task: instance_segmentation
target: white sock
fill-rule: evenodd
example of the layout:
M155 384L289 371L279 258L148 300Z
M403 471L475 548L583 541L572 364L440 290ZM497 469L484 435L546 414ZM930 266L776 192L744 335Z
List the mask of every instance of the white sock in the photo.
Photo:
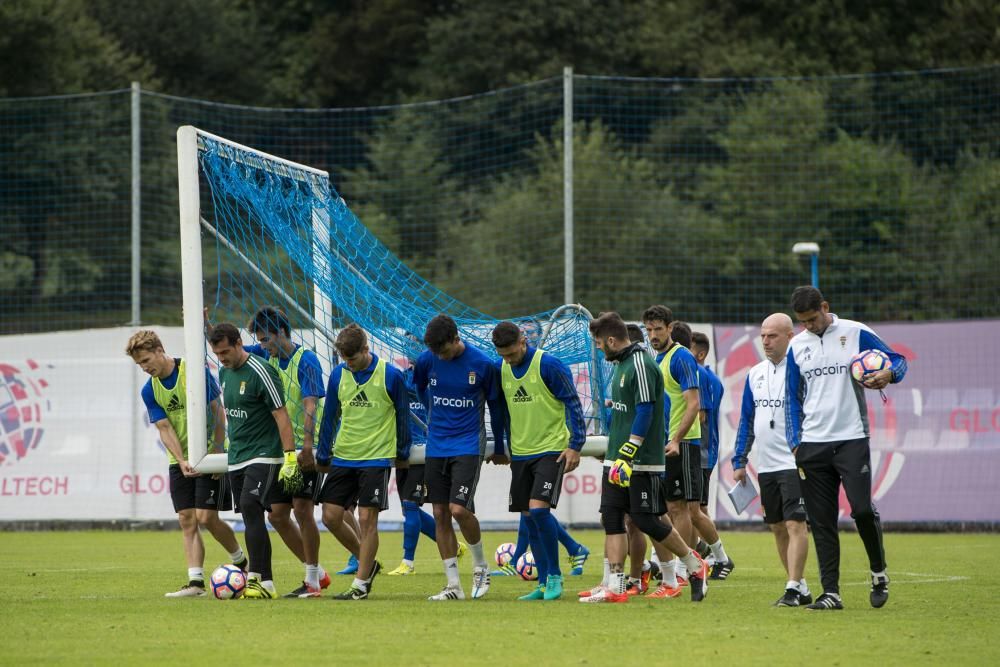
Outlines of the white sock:
M202 567L196 567L194 568L188 568L188 577L189 581L204 581L204 571Z
M786 590L794 590L802 594L802 590L800 589L799 582L792 580L786 581Z
M457 565L457 558L451 558L443 560L444 569L447 579L448 586L454 588L461 588L459 573Z
M488 567L484 557L483 544L481 539L480 542L475 544L468 544L469 548L473 556L474 567L484 568Z
M261 585L267 590L271 593L276 593L276 589L272 580L265 580L261 581Z
M320 576L319 571L320 569L318 565L305 564L305 583L309 586L315 588L320 588Z
M682 577L686 579L689 578L688 568L682 559L675 557L675 561L676 563L675 568L678 576Z
M700 562L695 552L690 551L679 560L686 570L685 575L690 579L690 574L698 572L700 569Z
M642 570L642 572L647 572L651 569L651 565L649 560L644 560Z
M871 574L873 578L875 577L888 578L885 570L883 570L879 572L871 572Z
M604 558L603 563L603 576L602 581L600 585L605 587L609 586L611 572L610 569L609 559Z
M261 576L260 573L256 572L248 572L247 574L247 578L248 580L253 579L255 579L259 581Z
M809 590L805 577L799 581L798 589L800 593L804 595L809 595Z
M359 578L355 577L352 583L352 587L361 590L368 591L368 582Z
M236 550L229 554L230 560L232 564L238 563L244 559L245 557L243 550L238 546Z
M663 577L662 580L665 585L671 588L676 588L678 585L678 581L676 576L677 564L677 559L675 558L660 565Z
M609 584L608 588L615 593L621 594L625 593L626 585L626 581L624 572L619 572L610 574Z
M402 563L402 564L408 567L413 567L415 561L404 559L403 558Z
M651 563L656 563L658 567L662 570L662 565L658 556L654 550L649 559Z
M715 557L717 563L727 563L729 559L723 547L721 539L717 542L709 545L713 556Z

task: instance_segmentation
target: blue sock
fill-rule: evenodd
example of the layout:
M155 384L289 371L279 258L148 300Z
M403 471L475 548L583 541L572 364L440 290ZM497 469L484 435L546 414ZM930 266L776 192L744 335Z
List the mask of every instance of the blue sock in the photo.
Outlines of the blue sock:
M535 508L530 510L530 514L537 528L541 545L545 552L545 557L547 564L547 574L554 575L561 575L559 564L558 522L552 514L550 508ZM538 557L536 553L536 561Z
M512 564L516 566L518 559L527 551L529 544L529 524L531 523L528 516L521 514L519 524L517 541L514 554L511 560Z
M403 501L402 505L404 514L403 535L403 548L404 552L403 556L404 560L413 561L421 530L420 510L418 505L410 501Z
M535 563L535 568L538 575L538 583L543 585L549 571L547 558L545 549L541 542L541 536L533 517L526 517L522 514L523 523L525 526Z
M567 551L570 556L574 556L579 552L581 545L570 536L561 523L556 520L556 524L558 529L558 540Z
M432 515L417 506L420 524L420 532L432 540L436 541L436 524Z

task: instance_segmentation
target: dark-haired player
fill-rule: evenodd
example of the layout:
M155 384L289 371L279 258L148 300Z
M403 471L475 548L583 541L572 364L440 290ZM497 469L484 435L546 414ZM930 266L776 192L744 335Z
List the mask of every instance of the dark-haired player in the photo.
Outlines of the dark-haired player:
M499 371L486 354L463 341L459 336L457 325L451 317L442 314L434 317L427 325L423 340L428 348L417 360L414 376L414 384L428 410L428 430L424 471L429 499L433 505L438 546L447 579L445 588L428 599L439 601L465 599L457 566L457 543L451 519L457 522L473 556L472 598L484 597L490 588L490 572L484 556L480 525L474 513L474 498L486 445L485 410L489 403L496 449L487 457L488 461L499 464L509 464L503 442L502 408L499 404Z
M681 535L660 518L666 514L663 489L665 424L663 379L657 364L641 344L630 342L625 323L617 313L604 313L590 323L589 329L595 344L615 366L611 384L611 403L612 413L602 486L601 511L605 535L605 553L608 559L610 572L608 586L580 600L589 603L628 602L624 561L628 547L625 524L626 513L636 527L662 548L680 556L690 569L692 601L702 601L707 591L707 566L687 544Z
M906 358L892 350L865 324L838 318L829 311L829 305L819 290L809 285L793 290L791 305L795 318L806 328L792 339L787 356L786 436L800 473L802 488L811 525L824 592L807 608L813 610L835 610L844 608L839 593L840 544L838 532L839 492L842 485L851 508L851 514L868 556L872 583L869 600L873 607L880 608L888 601L888 582L880 518L871 497L871 468L868 419L864 388L880 390L890 383L901 382L907 370ZM890 357L892 367L866 375L862 386L851 379L850 364L852 355L867 349L879 349Z

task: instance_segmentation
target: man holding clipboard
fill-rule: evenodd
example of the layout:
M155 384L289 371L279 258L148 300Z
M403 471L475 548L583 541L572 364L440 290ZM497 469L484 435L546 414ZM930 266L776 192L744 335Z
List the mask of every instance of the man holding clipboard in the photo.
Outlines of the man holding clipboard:
M786 440L784 409L787 348L793 335L793 326L790 316L776 312L765 319L761 327L761 338L766 358L750 369L743 392L740 420L732 463L737 486L730 494L740 513L748 503L739 501L743 491L752 491L752 485L747 477L746 468L751 449L757 447L757 468L764 519L774 535L779 555L786 570L788 578L784 595L776 602L776 606L791 607L810 604L812 600L803 572L808 552L805 504L801 492L795 460Z

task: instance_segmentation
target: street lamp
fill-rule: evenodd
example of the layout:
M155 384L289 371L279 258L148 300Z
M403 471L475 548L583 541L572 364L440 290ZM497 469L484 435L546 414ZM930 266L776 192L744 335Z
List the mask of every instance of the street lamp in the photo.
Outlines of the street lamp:
M813 287L819 289L818 268L818 259L820 248L818 244L814 242L798 242L793 245L792 252L797 255L809 255L811 259L811 282Z

